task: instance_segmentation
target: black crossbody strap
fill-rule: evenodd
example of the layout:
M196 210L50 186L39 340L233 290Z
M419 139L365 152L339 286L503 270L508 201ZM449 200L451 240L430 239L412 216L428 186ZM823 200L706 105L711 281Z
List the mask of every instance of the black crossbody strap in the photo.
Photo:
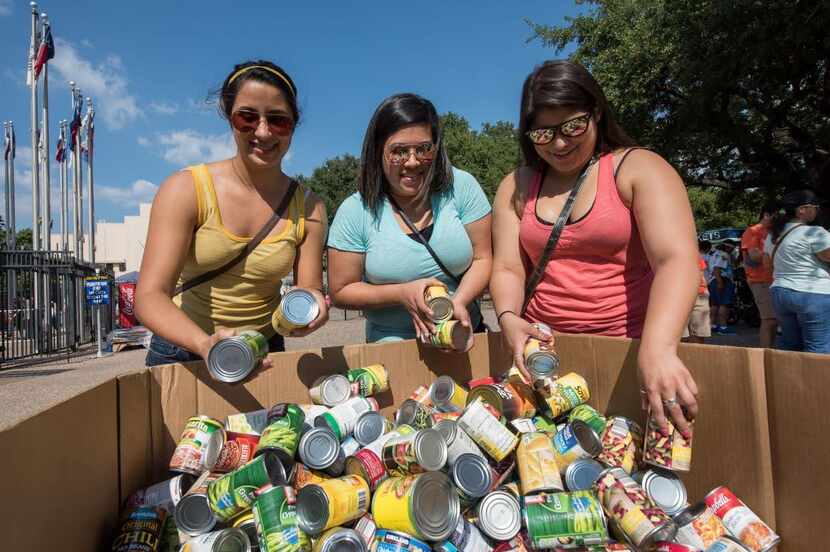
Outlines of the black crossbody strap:
M594 164L593 159L584 166L568 196L564 205L552 229L549 237L542 254L533 271L527 281L525 291L525 297L521 312L524 314L532 296L541 279L545 269L555 249L565 225L572 211L575 200L589 172L591 166ZM544 182L540 182L540 190L543 183Z
M775 256L780 246L783 242L786 237L795 230L804 225L800 223L792 227L781 235L779 237L776 241L770 257L770 261L772 266L772 270L774 271L774 262Z
M264 240L279 221L286 210L298 186L298 182L292 179L288 189L278 207L271 217L255 236L249 241L239 254L223 265L215 269L202 274L176 288L173 293L173 297L194 287L202 284L225 272L232 267L240 262L245 258Z

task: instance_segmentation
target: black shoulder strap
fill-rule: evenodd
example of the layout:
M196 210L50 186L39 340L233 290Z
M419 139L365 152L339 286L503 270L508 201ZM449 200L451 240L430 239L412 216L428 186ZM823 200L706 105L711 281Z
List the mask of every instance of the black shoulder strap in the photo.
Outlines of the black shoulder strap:
M623 153L621 159L616 168L614 172L615 181L621 168L624 162L630 153L636 150L647 150L647 148L641 147L631 147Z
M575 200L589 172L590 167L594 164L594 158L584 166L575 183L552 229L544 250L526 283L525 293L525 297L521 312L524 314L532 296L554 251L566 223L572 211ZM540 182L540 190L542 183Z
M792 232L800 226L804 226L804 224L800 223L795 225L779 236L775 243L774 247L770 256L770 261L773 266L774 271L774 262L775 256L780 246L786 237Z
M206 282L225 272L240 262L250 254L268 235L282 217L295 193L298 186L298 182L292 178L290 185L277 209L274 212L272 216L255 236L250 240L239 254L220 267L202 274L176 288L173 293L174 296Z

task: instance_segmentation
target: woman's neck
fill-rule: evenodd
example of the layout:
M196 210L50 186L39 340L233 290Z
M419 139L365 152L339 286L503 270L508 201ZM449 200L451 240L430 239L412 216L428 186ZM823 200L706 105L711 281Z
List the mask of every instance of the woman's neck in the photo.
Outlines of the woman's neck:
M281 166L262 168L253 167L246 163L238 156L231 159L232 169L244 187L261 192L269 189L273 189L275 183L283 183L287 180L287 176L282 171Z
M429 195L419 196L400 196L390 191L389 194L404 212L413 219L422 215L429 209Z

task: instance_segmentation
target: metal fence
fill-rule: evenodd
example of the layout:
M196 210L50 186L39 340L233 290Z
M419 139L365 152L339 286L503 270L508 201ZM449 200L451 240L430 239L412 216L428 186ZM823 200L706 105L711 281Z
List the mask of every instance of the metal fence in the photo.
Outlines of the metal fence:
M84 278L96 275L93 265L79 262L70 254L59 252L25 251L0 251L0 366L8 365L9 362L73 351L95 340L94 321L94 311L86 305L84 290ZM102 327L106 333L112 326L112 309L104 306L102 313Z

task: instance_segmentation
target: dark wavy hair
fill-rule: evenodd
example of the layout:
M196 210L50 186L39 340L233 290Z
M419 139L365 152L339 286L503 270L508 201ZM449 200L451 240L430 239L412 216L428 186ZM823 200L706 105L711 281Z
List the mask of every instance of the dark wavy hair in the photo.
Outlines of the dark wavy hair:
M271 85L281 90L291 110L295 124L299 122L300 112L298 105L296 85L286 71L279 66L268 60L250 60L234 66L224 80L220 88L212 93L210 97L215 97L220 115L229 120L231 116L233 106L239 91L244 83L250 81L256 81ZM255 67L240 74L231 82L231 78L246 67ZM272 71L276 72L285 77L285 80L276 75ZM258 67L266 67L270 70L260 68Z
M424 195L439 192L451 187L453 179L451 165L443 140L438 114L433 104L424 98L412 93L404 93L391 96L382 101L373 114L366 131L363 144L358 185L358 190L365 205L375 214L382 203L383 194L388 193L389 185L383 170L383 151L384 145L390 136L404 127L419 124L428 124L431 130L432 140L436 148L436 155L426 175L427 186Z
M602 89L587 69L578 63L565 60L546 61L534 69L524 82L520 106L519 139L524 165L540 170L544 167L545 162L537 153L533 144L526 134L532 127L536 114L546 108L572 107L585 110L597 115L596 119L598 131L597 153L605 153L621 147L635 146L636 142L626 134L617 122Z

